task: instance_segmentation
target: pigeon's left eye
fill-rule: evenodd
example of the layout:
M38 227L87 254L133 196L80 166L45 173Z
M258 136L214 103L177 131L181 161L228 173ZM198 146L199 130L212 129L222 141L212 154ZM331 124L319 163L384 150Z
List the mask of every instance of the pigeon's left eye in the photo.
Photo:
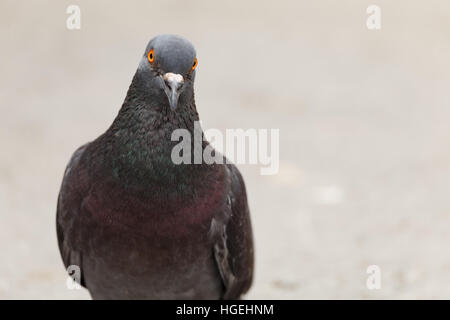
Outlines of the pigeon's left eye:
M191 70L193 71L197 66L198 65L198 61L196 57Z
M153 63L155 58L154 53L154 51L155 50L151 49L148 54L148 61L151 63Z

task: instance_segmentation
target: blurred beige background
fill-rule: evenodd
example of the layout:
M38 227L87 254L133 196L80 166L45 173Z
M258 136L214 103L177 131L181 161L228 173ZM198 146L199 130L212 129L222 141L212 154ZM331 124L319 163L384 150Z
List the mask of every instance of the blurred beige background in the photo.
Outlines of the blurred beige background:
M0 5L0 298L73 299L90 298L85 290L67 290L65 272L58 251L55 230L55 211L57 195L65 166L76 147L99 136L110 124L119 110L142 53L149 39L160 33L179 33L191 40L197 48L199 63L196 82L196 100L204 128L280 128L280 170L278 175L260 176L258 166L240 166L247 184L256 244L256 278L247 298L270 299L348 298L357 299L390 298L450 298L450 128L450 3L446 1L237 1L229 4L212 1L127 1L120 4L109 1L33 1L1 0ZM366 29L366 8L373 3L382 8L382 28L379 32ZM366 288L366 267L379 264L382 272L382 289L373 291ZM75 3L81 7L81 30L69 31L66 27L66 7Z

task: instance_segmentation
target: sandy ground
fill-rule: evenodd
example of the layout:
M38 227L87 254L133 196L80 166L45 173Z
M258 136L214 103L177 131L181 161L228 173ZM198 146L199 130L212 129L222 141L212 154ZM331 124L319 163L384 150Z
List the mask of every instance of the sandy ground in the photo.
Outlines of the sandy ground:
M275 176L262 176L257 165L240 165L247 184L256 242L256 278L247 298L274 299L346 298L359 299L386 298L450 298L450 200L448 195L450 184L450 90L450 5L448 1L376 1L382 10L382 30L370 32L366 27L368 1L311 1L307 3L276 1L249 1L230 4L208 1L129 1L120 5L105 1L1 1L0 6L0 149L0 298L49 299L88 299L87 290L67 290L65 274L57 247L54 221L57 195L65 166L76 147L98 136L109 126L120 107L147 41L158 33L177 33L188 37L197 47L199 62L196 83L196 100L204 128L280 128L280 172ZM66 27L66 7L73 2L81 7L81 30L69 31ZM381 268L381 290L366 289L366 267L374 264Z

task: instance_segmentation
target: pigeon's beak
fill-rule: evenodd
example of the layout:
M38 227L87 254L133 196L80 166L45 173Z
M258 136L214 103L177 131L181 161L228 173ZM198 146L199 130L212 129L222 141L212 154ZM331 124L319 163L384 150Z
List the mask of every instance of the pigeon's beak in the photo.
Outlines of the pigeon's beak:
M164 82L164 89L166 94L168 98L169 104L171 109L174 110L177 108L178 101L184 82L183 76L179 74L169 73L165 73L162 77L162 78Z

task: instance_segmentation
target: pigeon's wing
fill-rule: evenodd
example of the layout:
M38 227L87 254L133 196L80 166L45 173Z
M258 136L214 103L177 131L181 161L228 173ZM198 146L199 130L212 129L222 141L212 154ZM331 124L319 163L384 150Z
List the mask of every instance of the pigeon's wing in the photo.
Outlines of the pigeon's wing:
M254 255L252 230L244 181L239 171L233 164L224 166L229 177L230 186L228 191L225 209L213 219L211 228L215 235L213 252L225 289L222 299L237 299L250 288L252 282L253 274Z
M61 188L58 199L57 208L56 222L57 236L60 253L65 266L69 273L70 274L76 270L72 268L74 267L68 268L72 265L81 269L82 265L82 259L81 252L72 249L67 238L67 230L73 228L73 211L82 204L75 203L75 208L72 207L74 201L70 198L73 193L73 188L68 181L68 178L72 171L77 165L81 156L88 144L85 144L76 150L72 156L66 168ZM83 275L80 274L81 285L85 286Z

